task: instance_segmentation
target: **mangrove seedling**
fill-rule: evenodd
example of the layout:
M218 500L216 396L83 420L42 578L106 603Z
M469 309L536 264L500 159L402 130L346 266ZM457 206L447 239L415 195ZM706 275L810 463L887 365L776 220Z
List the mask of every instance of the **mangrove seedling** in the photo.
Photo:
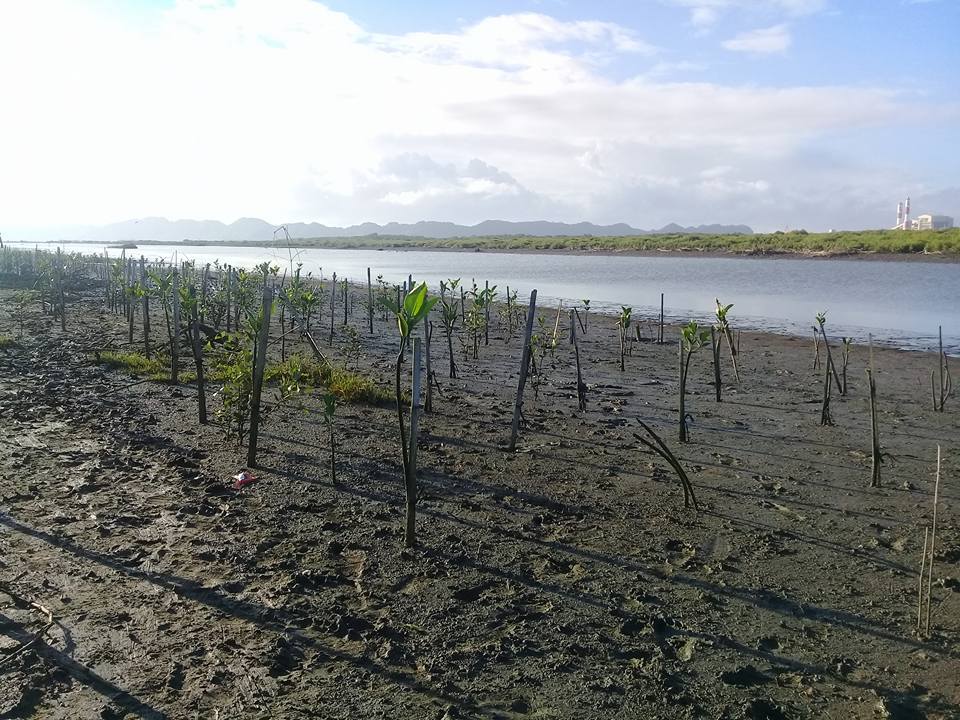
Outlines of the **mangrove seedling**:
M938 360L938 366L937 371L931 371L931 382L933 393L933 407L935 411L943 412L946 401L953 394L952 380L948 363L948 358L943 349L942 330L942 326L938 328L939 343ZM939 383L935 382L936 379L935 372L938 373L938 377Z
M408 440L404 422L403 403L401 383L401 370L407 347L411 339L413 330L426 319L434 305L438 302L439 298L429 298L426 283L420 282L401 302L388 306L396 317L400 339L400 344L395 367L395 389L399 436L404 476L407 514L404 541L406 547L412 547L416 545L415 520L417 492L415 476L415 470L411 465L408 447ZM418 402L418 398L413 398L413 402Z
M716 307L715 313L717 320L717 327L720 332L723 339L726 339L732 363L734 369L736 382L739 384L740 378L737 358L739 353L737 345L734 341L732 329L727 316L734 304L721 305L719 299L715 297Z
M687 423L689 416L686 412L685 405L685 395L689 366L693 354L704 346L709 337L709 331L700 329L696 321L691 321L681 329L681 337L679 343L679 442L689 442L689 434Z
M682 485L684 497L684 507L688 508L692 506L695 510L699 510L692 484L676 457L660 437L647 425L642 421L637 421L653 441L634 432L634 437L642 444L664 459L676 473Z
M840 380L839 374L832 359L832 354L829 342L825 332L826 310L817 314L815 319L824 343L827 357L827 370L832 373L838 392L842 393L842 384Z
M449 362L449 378L456 379L457 371L453 349L453 335L456 329L457 321L460 314L457 301L454 293L460 282L460 278L440 282L441 319L447 341Z

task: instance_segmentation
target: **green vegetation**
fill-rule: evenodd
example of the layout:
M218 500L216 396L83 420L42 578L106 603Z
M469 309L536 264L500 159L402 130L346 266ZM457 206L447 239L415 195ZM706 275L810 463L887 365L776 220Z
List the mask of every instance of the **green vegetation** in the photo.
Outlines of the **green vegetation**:
M7 350L18 346L16 341L11 337L6 335L0 334L0 350Z
M277 385L287 378L297 376L299 382L310 387L324 387L339 401L349 404L387 405L394 400L393 395L370 378L360 373L329 365L325 365L298 357L293 357L282 363L268 363L265 369L265 384ZM111 369L121 369L135 376L158 381L170 381L169 357L147 357L141 352L101 351L100 363ZM216 365L210 374L208 381L225 382L227 378L224 368ZM11 347L16 344L12 338L0 335L0 349ZM193 382L196 378L195 373L181 372L180 379L185 382Z
M654 251L726 252L748 254L804 253L809 254L890 253L902 254L921 253L960 254L960 227L947 230L935 231L870 230L812 233L802 230L761 234L662 234L614 237L576 236L503 236L439 238L383 235L298 239L282 243L282 247L325 248L440 248L462 250L551 250L625 252ZM221 243L185 241L185 245L217 245ZM236 246L263 246L259 243L230 243Z
M372 379L358 372L328 364L323 364L294 355L283 363L268 363L265 369L264 379L266 384L275 384L280 378L294 375L294 367L301 383L311 387L324 387L336 400L349 404L387 405L394 400L394 396L386 389L380 386Z
M142 376L152 380L165 381L170 380L170 364L168 358L148 357L141 352L125 352L105 350L100 353L100 363L112 369L121 369L135 376ZM181 378L189 382L189 379L182 373Z

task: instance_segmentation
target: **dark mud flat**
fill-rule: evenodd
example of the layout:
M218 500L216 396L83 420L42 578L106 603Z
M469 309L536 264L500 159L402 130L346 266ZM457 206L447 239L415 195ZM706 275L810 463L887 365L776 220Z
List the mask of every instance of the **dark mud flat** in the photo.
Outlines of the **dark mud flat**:
M402 550L402 482L392 409L345 405L338 410L339 487L329 485L327 432L317 412L286 411L273 417L262 438L259 482L238 492L229 488L245 457L217 425L197 426L194 388L145 383L95 365L89 350L125 336L122 319L102 314L93 298L74 303L66 334L39 313L29 320L21 344L0 355L0 718L863 718L960 718L960 534L958 530L960 397L939 414L930 409L931 354L876 349L882 442L889 453L880 489L869 489L869 431L864 347L854 348L849 397L832 401L836 427L819 427L822 375L811 370L812 343L774 335L743 334L742 384L714 403L708 350L695 358L691 373L692 443L676 444L676 347L639 343L620 374L612 319L593 318L581 350L589 391L587 412L577 411L571 347L560 345L535 402L529 389L519 452L505 452L521 343L495 330L478 361L458 359L463 380L445 380L445 342L433 344L443 393L421 424L419 549ZM931 638L914 631L923 527L931 522L936 444L944 445ZM691 475L702 511L684 510L680 487L665 465L632 440L638 417L661 431ZM375 338L364 336L363 368L387 384L394 344L392 324L377 321ZM15 336L7 294L0 299L0 333Z

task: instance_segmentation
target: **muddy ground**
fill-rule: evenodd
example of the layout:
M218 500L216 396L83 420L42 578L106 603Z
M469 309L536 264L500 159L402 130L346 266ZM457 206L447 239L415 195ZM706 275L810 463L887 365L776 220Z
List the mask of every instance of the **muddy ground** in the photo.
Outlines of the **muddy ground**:
M571 347L563 342L546 365L538 400L528 387L519 451L505 452L521 347L496 325L477 362L458 356L462 379L447 380L445 343L433 343L442 394L421 423L419 549L402 548L403 493L394 414L390 407L340 406L337 419L339 486L330 486L327 432L317 411L279 411L264 429L256 483L237 492L230 487L246 456L217 424L197 425L195 389L136 380L96 364L90 350L125 341L125 324L91 297L73 299L66 331L33 308L18 345L0 352L0 718L833 718L960 718L960 535L957 524L960 397L933 413L928 385L935 354L876 349L881 441L892 457L883 466L883 488L870 489L866 348L853 348L848 398L833 397L834 427L820 427L821 374L812 370L812 340L743 333L740 384L727 383L723 404L714 403L709 348L694 358L690 381L691 443L676 443L676 329L668 328L669 344L637 343L620 373L612 318L591 317L581 348L589 406L578 412ZM936 444L944 451L929 639L915 632L917 584L924 529L931 521ZM701 510L684 509L680 487L667 466L632 440L640 418L661 432L691 474ZM393 324L377 320L374 338L365 333L360 367L388 386L396 342ZM0 332L16 339L10 291L1 291ZM351 321L363 329L360 306Z

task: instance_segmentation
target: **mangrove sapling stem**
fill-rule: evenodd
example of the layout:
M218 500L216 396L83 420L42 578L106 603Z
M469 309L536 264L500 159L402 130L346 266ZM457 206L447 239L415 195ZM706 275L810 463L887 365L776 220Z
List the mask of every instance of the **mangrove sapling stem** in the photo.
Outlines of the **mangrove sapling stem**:
M198 314L200 324L205 322L207 304L210 264L206 263L203 270L200 299L200 305Z
M344 326L348 325L349 299L349 291L348 280L344 278L343 285L343 299L344 311L343 324Z
M173 270L172 275L171 284L172 318L169 318L172 322L171 345L171 383L176 386L179 381L179 355L180 333L180 308L179 275L177 270Z
M935 486L933 505L933 514L932 525L930 535L930 547L927 580L927 590L925 620L925 635L930 636L931 606L932 578L935 550L937 525L941 459L941 449L939 444L937 447L937 462Z
M197 379L199 423L203 425L207 424L207 414L202 349L200 334L200 323L197 305L197 296L195 287L191 285L189 290L191 317L191 329L190 338L196 369Z
M720 362L719 363L720 353L720 348L721 342L717 335L713 326L711 326L710 330L712 354L713 358L714 374L715 396L718 403L722 402L722 388Z
M830 426L834 425L830 411L831 389L831 385L830 364L828 359L824 374L825 378L824 383L820 426Z
M842 355L842 365L841 372L842 382L841 395L846 397L848 385L847 378L847 373L852 344L850 338L845 337L841 339L843 344Z
M813 369L815 370L821 368L820 347L819 333L816 326L813 326L813 332L815 347L815 354L813 364Z
M923 591L926 566L926 561L928 544L929 528L924 526L924 542L919 575L917 613L916 628L917 632L922 632L922 620L923 602L924 596Z
M265 275L262 303L261 320L253 358L253 371L248 443L247 466L256 467L257 442L260 420L261 398L266 360L273 295L273 290L267 277Z
M823 339L827 357L827 363L828 369L832 372L838 392L842 391L842 386L838 372L832 358L832 353L828 338L825 332L825 320L822 314L817 319Z
M936 389L934 392L934 409L940 412L944 411L946 401L952 394L952 378L949 371L948 358L943 349L942 332L942 325L938 329L939 342L938 361L939 385L939 397ZM931 373L931 382L933 385L933 373Z
M533 289L531 293L527 315L518 385L514 408L509 446L509 451L515 451L516 443L522 411L524 389L531 357L531 339L536 306L537 290Z
M408 463L405 492L406 508L405 546L409 548L415 547L416 543L415 521L416 517L417 483L417 458L419 423L421 404L421 338L414 338L413 345L413 373L411 403L411 412Z
M689 435L687 427L687 414L685 410L685 396L686 382L691 358L693 353L692 349L685 351L683 338L679 342L679 441L684 443L689 441Z
M683 489L684 497L684 507L688 509L691 505L695 510L699 510L692 484L676 457L660 437L647 425L642 421L637 421L656 443L652 442L635 432L634 437L645 446L667 461L679 478Z
M368 297L368 321L369 333L373 335L374 307L371 274L371 270L368 266L367 271Z

